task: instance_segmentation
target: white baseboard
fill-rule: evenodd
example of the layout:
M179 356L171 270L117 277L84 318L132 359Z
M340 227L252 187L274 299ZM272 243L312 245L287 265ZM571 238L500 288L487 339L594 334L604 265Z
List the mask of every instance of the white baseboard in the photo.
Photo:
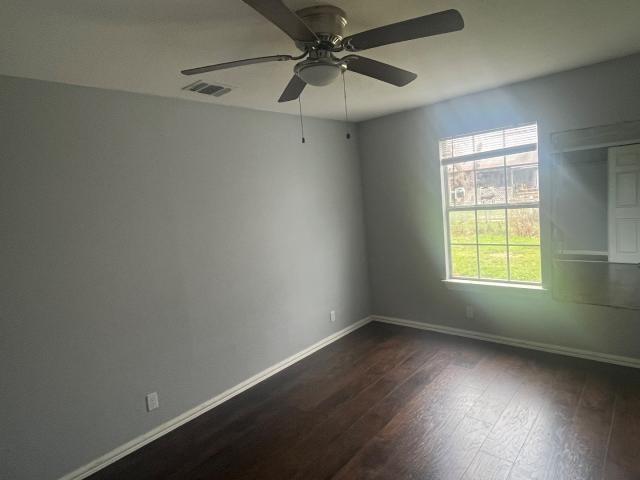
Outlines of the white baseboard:
M607 251L582 250L562 250L558 251L559 254L570 255L575 255L596 256L608 256L609 252Z
M484 341L508 345L558 354L586 359L629 367L640 368L640 359L571 348L557 345L535 342L500 336L474 331L438 325L384 316L372 315L370 320L386 323L458 336L476 339Z
M370 322L372 317L366 317L308 347L301 351L273 365L244 381L236 385L207 401L160 425L152 430L120 446L97 459L63 476L59 480L82 480L160 437L199 416L286 368L308 356L324 347Z

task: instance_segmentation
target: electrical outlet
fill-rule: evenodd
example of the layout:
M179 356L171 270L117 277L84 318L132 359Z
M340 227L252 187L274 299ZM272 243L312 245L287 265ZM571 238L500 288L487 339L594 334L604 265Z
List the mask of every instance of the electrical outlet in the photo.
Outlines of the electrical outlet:
M159 401L158 394L157 392L153 392L146 395L146 401L147 411L150 412L155 409L159 408Z
M333 311L330 311L330 320L331 322L335 322L336 320L336 314L335 310L331 310Z
M474 318L474 310L472 306L467 305L466 308L466 317L467 319L471 319Z

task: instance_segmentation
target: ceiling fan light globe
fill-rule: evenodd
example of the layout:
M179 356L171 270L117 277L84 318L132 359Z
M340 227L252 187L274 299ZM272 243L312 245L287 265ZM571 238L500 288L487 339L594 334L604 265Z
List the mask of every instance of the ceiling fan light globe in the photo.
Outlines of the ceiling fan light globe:
M304 66L297 70L297 75L307 84L315 86L325 86L330 84L336 80L340 75L342 71L341 66L325 63L321 63L317 64L313 64Z

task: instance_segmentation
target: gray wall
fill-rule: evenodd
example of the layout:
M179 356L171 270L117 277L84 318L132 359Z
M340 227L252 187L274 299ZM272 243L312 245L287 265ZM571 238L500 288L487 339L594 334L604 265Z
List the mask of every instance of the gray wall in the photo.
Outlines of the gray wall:
M365 215L373 313L583 349L640 358L640 312L556 302L547 295L529 295L501 289L488 293L448 290L441 280L445 277L444 242L440 178L437 140L443 137L534 121L539 123L541 168L543 257L543 276L549 277L549 251L543 247L549 244L549 198L548 139L551 132L608 124L640 118L640 54L622 59L476 94L359 124L359 136L365 200ZM475 305L476 319L465 318L465 305Z
M591 150L580 151L558 156L557 169L553 174L557 185L555 194L556 204L554 215L556 219L556 225L561 233L562 241L561 246L562 250L608 252L608 149L602 148Z
M13 479L55 479L210 398L250 376L369 314L361 187L356 139L346 140L344 123L314 120L306 121L307 144L300 145L298 117L146 96L0 77L0 224L3 228L0 243L0 478ZM144 394L159 391L161 408L149 414L145 411ZM329 323L329 310L337 310L337 323Z

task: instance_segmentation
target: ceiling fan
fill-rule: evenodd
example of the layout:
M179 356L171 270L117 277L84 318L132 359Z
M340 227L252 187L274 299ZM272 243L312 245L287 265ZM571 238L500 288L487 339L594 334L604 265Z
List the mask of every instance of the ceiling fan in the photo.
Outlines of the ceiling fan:
M281 0L242 0L286 33L303 53L299 56L283 55L276 55L246 59L184 70L180 73L187 75L194 75L246 65L276 61L299 61L294 67L294 74L278 101L285 102L298 99L306 85L325 86L337 79L344 71L349 70L400 87L408 84L416 78L417 74L352 53L339 59L335 54L342 51L356 52L386 45L460 30L464 28L463 18L457 10L448 10L376 28L346 37L343 36L347 21L346 13L337 7L329 5L313 6L293 12L284 5Z

